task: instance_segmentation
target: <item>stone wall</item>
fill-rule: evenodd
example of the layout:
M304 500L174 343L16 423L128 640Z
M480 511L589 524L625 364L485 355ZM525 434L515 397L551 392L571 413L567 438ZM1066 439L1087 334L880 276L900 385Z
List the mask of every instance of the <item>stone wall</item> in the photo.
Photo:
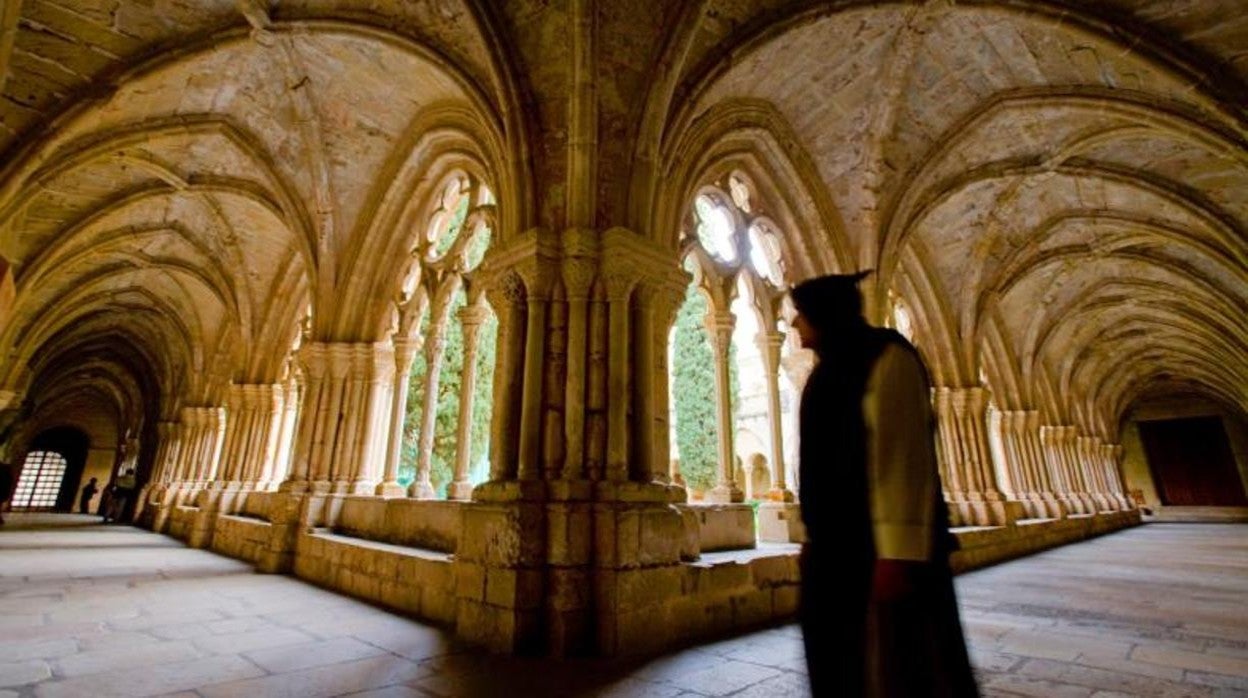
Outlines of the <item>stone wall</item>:
M200 511L197 507L175 505L170 508L165 533L172 537L185 542L189 539L193 528Z
M344 535L380 542L444 552L454 552L458 544L461 521L461 502L399 498L386 499L366 496L346 496L341 498L340 507L335 507L336 518L323 524Z
M660 651L691 642L794 619L797 613L800 583L797 554L793 552L763 554L742 552L735 555L721 554L710 560L683 563L676 567L616 572L618 603L623 611L615 618L616 654L634 654Z
M266 522L240 516L223 514L217 517L210 546L213 551L231 557L244 560L253 564L259 562L269 543L272 526Z
M318 585L332 589L428 620L445 624L454 623L456 615L456 600L452 562L453 556L445 553L365 540L323 532L299 535L294 565L294 575Z
M270 517L270 509L274 493L253 491L240 494L237 500L236 513L240 515L268 521Z
M740 504L725 504L723 505L691 505L679 507L692 513L697 525L697 533L700 552L709 552L755 548L757 544L754 513L750 505Z

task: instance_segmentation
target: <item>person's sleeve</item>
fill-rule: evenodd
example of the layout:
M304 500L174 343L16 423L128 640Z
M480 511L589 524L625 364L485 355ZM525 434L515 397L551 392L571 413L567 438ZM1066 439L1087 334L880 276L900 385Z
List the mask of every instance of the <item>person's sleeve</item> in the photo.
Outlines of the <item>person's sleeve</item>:
M940 486L931 427L931 412L929 390L923 369L913 353L891 344L882 353L872 370L864 398L864 420L868 428L870 464L869 477L872 518L878 558L926 562L931 558L937 490Z

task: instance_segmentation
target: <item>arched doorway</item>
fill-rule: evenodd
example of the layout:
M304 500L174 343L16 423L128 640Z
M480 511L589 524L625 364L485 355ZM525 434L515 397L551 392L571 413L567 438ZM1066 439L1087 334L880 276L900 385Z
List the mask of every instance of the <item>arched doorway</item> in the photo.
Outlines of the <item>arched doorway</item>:
M60 427L41 432L32 442L21 464L11 505L14 511L71 511L85 464L89 443L87 436L80 431L70 427Z

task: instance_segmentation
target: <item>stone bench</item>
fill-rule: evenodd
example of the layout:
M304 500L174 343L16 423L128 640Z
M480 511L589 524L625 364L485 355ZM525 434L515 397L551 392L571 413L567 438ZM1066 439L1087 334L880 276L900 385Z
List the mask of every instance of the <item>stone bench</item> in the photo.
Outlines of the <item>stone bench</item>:
M315 584L373 602L424 619L445 624L453 624L456 616L456 598L454 584L453 555L447 552L381 542L335 533L325 528L299 535L294 564L294 574Z

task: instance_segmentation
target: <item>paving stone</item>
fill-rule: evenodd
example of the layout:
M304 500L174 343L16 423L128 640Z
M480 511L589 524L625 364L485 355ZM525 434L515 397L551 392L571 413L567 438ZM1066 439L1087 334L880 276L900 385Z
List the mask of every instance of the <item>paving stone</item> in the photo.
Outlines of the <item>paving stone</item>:
M188 660L201 656L201 652L187 642L176 642L143 646L141 650L123 645L116 645L109 648L80 653L56 660L53 665L58 676L69 678L136 667L141 668L156 664Z
M346 694L354 698L423 698L429 694L407 686L392 686L386 688L370 690L356 693Z
M177 692L227 680L248 678L263 674L262 670L243 659L236 657L217 656L167 664L152 665L143 671L132 670L114 671L38 685L35 694L41 698L102 697L152 696Z
M775 677L782 673L775 669L743 662L729 661L716 666L705 668L688 673L673 676L666 681L672 685L704 695L717 696L728 695Z
M52 537L47 551L21 549L23 577L9 577L7 531L0 531L0 601L31 616L50 617L60 609L97 610L138 606L141 616L116 623L92 620L10 628L0 634L0 663L35 672L34 695L137 696L196 691L213 695L417 695L666 696L734 693L749 696L802 696L807 682L799 626L789 625L718 641L643 661L550 660L497 657L461 645L450 633L286 577L257 575L228 559L175 546L127 548L120 527L108 530L113 569L132 568L135 576L118 579L96 568L102 557L81 542L97 534L90 528ZM1112 697L1118 695L1215 697L1248 695L1248 677L1239 648L1248 643L1248 629L1212 622L1184 623L1182 609L1189 598L1207 615L1225 603L1229 620L1248 592L1246 576L1222 571L1248 568L1248 542L1239 526L1214 527L1202 534L1206 548L1180 525L1133 530L960 576L957 585L972 656L985 696ZM40 556L61 577L79 573L83 578L62 593L32 594ZM89 675L40 674L39 665L55 670L64 663L70 673L99 670ZM222 655L183 658L188 649ZM1169 559L1170 545L1178 545L1177 563ZM1155 554L1138 556L1143 545ZM130 537L142 544L151 535Z
M79 649L78 644L74 639L57 639L55 640L37 641L29 643L20 643L0 644L0 662L10 662L33 659L51 659L77 653Z
M197 690L206 698L222 698L234 696L265 696L269 698L310 698L341 695L348 692L381 687L413 681L428 675L430 671L415 663L398 657L384 656L247 680L203 686Z
M1201 672L1240 676L1248 676L1248 659L1221 655L1143 646L1135 647L1131 655L1131 659L1140 662L1157 664Z
M384 649L362 642L353 638L336 638L330 640L288 645L287 646L246 652L246 657L270 673L281 673L318 666L359 659L386 653Z
M42 681L51 677L51 670L47 662L34 660L30 661L0 663L0 686L18 686Z
M252 651L304 643L310 639L308 635L293 629L283 628L272 628L264 630L255 630L244 633L199 637L193 641L195 646L205 651L218 654L238 654Z

